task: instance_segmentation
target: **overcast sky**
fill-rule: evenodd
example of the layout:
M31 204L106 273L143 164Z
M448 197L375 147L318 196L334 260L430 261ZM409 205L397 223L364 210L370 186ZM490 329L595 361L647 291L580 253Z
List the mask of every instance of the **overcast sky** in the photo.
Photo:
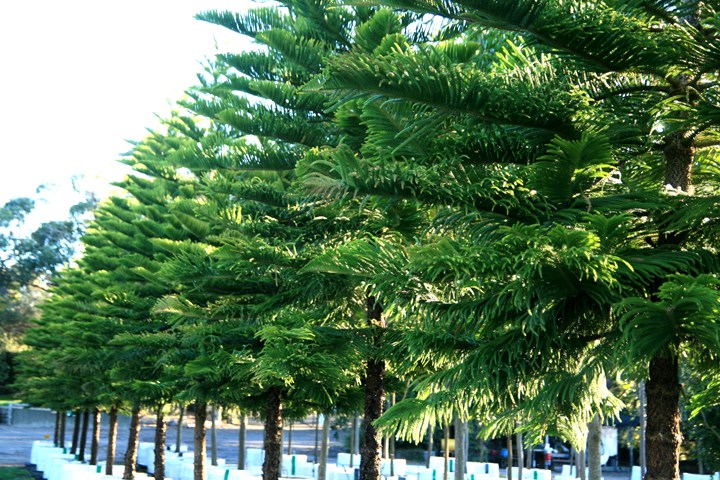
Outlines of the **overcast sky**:
M164 115L189 86L193 85L204 59L216 52L244 49L246 39L229 31L194 19L196 12L213 9L240 11L252 6L251 0L126 0L115 2L92 0L20 0L4 2L0 8L0 90L2 97L0 104L0 204L19 196L31 196L39 184L56 185L44 194L49 201L42 206L46 216L62 216L69 203L70 178L79 175L85 176L85 185L105 195L109 181L123 176L116 159L130 148L126 140L140 140L148 129L157 126L156 114Z

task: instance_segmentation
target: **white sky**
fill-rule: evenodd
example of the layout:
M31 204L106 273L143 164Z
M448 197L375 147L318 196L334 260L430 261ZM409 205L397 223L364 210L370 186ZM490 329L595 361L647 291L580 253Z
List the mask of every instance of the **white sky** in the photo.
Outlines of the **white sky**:
M81 175L87 178L83 185L103 195L107 194L109 182L121 178L124 171L116 160L130 148L125 140L141 140L148 129L158 126L155 114L164 115L189 86L194 85L201 61L219 51L237 51L245 46L246 39L223 28L195 20L193 14L210 9L241 11L253 6L251 0L126 0L114 2L95 0L9 0L0 5L0 203L19 196L33 196L36 187L41 184L56 185L44 194L48 202L37 207L43 219L64 219L71 200L71 177Z

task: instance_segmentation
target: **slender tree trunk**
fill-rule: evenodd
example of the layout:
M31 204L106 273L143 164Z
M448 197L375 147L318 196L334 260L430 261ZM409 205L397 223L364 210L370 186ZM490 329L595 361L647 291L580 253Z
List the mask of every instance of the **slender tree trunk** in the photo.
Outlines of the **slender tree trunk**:
M355 431L354 432L355 442L354 440L355 447L352 453L356 455L360 455L360 444L361 446L360 435L361 431L360 418L356 415L354 418Z
M357 429L357 416L354 416L351 424L350 441L350 461L349 465L352 469L354 465L354 457L356 446L356 437L355 437Z
M320 414L316 412L315 425L314 449L314 463L317 464L319 463L319 454L320 422L319 420Z
M80 435L80 442L78 460L84 463L85 459L85 454L87 438L87 434L89 425L89 410L84 410L82 417L82 425Z
M213 404L211 407L211 466L217 466L217 436L216 425L217 407Z
M167 433L167 425L164 417L163 406L159 405L157 409L156 418L154 456L154 476L155 480L164 480L165 476L165 448Z
M179 407L179 418L176 431L176 440L175 453L180 453L181 449L182 439L183 427L183 423L185 411L185 406L181 404Z
M330 426L330 415L324 415L324 419L322 427L322 434L320 456L320 462L318 470L318 475L317 480L326 480L327 475L328 453L329 438Z
M649 480L676 480L680 479L679 466L679 455L681 440L679 403L680 391L678 362L676 357L667 354L657 356L650 361L649 378L646 385L647 397L647 472L645 478Z
M288 429L287 452L288 456L292 454L292 440L293 426L293 422L289 422Z
M513 458L513 452L512 433L508 434L506 441L508 453L507 462L508 462L507 467L507 480L513 480L512 469L514 459Z
M433 456L433 441L434 429L432 424L431 424L429 425L428 426L428 444L427 455L426 468L430 468L430 457Z
M62 415L60 419L60 430L59 447L64 449L65 447L66 426L66 422L67 416L65 412L62 412Z
M132 410L127 448L125 453L123 479L126 480L130 480L134 478L138 452L138 448L140 428L140 405L135 405Z
M524 451L523 438L522 433L518 431L516 434L517 452L518 476L518 480L522 480L523 478Z
M385 397L385 359L369 358L367 361L364 381L365 386L364 425L364 441L361 452L360 475L358 480L379 480L381 472L381 439L380 435L372 423L381 416ZM384 323L382 316L382 308L372 295L367 297L367 316L372 337L371 344L380 344Z
M464 427L464 423L457 415L454 420L455 430L455 480L464 480L465 476L466 453L465 448L465 443L466 439Z
M99 448L100 439L101 417L101 411L96 407L93 411L93 430L91 442L91 448L90 465L97 465Z
M268 399L265 426L264 447L265 453L265 457L263 465L263 480L278 480L280 476L282 453L282 428L283 424L282 415L282 391L280 387L275 386L268 389Z
M196 402L195 407L194 451L194 480L205 480L206 468L205 469L206 453L206 429L205 424L207 417L207 404L203 402Z
M445 424L443 433L444 437L444 461L443 480L449 480L449 450L450 452L449 443L449 425Z
M601 463L602 427L599 415L595 415L589 426L587 447L589 480L600 480L602 476Z
M576 476L581 480L587 480L586 469L586 453L585 449L581 449L583 450L578 450L577 455L577 459Z
M53 441L53 446L58 447L60 443L60 423L61 413L57 410L55 417L55 423Z
M246 465L245 450L246 452L246 439L247 419L246 415L241 413L240 416L239 441L238 443L239 447L238 456L238 469L244 470Z
M639 406L640 428L640 433L639 452L640 458L639 462L641 469L641 476L644 477L647 471L646 438L647 426L646 424L647 416L645 387L644 380L639 383Z
M74 421L73 428L73 432L71 450L70 454L77 455L78 449L79 440L80 424L80 410L75 410L73 417Z
M113 405L110 410L109 415L108 448L107 446L106 466L105 471L106 475L111 476L113 473L113 466L116 453L117 431L118 425L117 421L118 417L118 410L117 406Z

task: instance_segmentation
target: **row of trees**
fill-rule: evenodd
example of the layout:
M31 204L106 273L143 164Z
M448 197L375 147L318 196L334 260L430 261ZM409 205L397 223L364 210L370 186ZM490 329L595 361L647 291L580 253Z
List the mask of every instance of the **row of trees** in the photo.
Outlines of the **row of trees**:
M120 184L128 194L105 202L83 240L86 251L77 268L62 272L38 328L30 332L21 385L28 399L61 410L130 409L136 424L141 407L156 409L161 426L163 407L175 401L195 402L196 424L203 428L207 403L230 405L265 418L265 480L279 478L281 422L312 412L365 412L361 479L379 479L380 430L418 441L430 426L475 418L489 437L520 431L532 439L554 433L584 450L588 427L622 407L607 387L614 378L648 379L647 479L679 479L681 367L698 372L703 389L688 404L694 414L717 402L718 302L718 163L720 136L718 6L714 2L392 1L355 5L332 0L289 0L243 13L205 12L198 17L253 38L257 50L217 55L170 119L135 146L125 161L136 171ZM203 476L204 434L196 434L196 479ZM385 392L396 392L402 399L383 415ZM125 478L132 478L133 452L129 447ZM591 477L599 478L599 464L591 464Z

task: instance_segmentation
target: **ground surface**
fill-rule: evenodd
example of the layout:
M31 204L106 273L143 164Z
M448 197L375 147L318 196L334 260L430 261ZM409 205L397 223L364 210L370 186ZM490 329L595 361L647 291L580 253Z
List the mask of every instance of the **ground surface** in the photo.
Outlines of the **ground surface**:
M52 428L28 427L0 425L0 466L22 466L29 462L32 443L36 440L52 440ZM239 436L238 426L224 424L217 432L218 458L224 458L228 464L237 463ZM310 424L296 424L293 429L292 438L292 451L297 454L306 454L312 458L315 450L315 427ZM258 424L250 424L247 430L246 446L250 448L262 448L262 427ZM344 440L341 435L331 435L330 457L333 462L339 451L346 451L347 447L343 448ZM603 474L604 480L629 480L630 476L628 468L619 470L605 470ZM116 464L122 463L127 441L127 431L119 430L118 435L118 453L115 459ZM150 442L154 441L154 425L144 422L140 435L140 442ZM187 425L181 434L182 442L188 444L192 450L193 429ZM101 433L100 460L104 460L107 446L107 437L104 428ZM167 436L169 444L174 443L177 435L177 426L169 426ZM208 457L210 454L210 432L208 428ZM66 446L70 447L70 430L67 435ZM89 455L89 439L86 455ZM501 476L505 475L505 471L501 471Z

